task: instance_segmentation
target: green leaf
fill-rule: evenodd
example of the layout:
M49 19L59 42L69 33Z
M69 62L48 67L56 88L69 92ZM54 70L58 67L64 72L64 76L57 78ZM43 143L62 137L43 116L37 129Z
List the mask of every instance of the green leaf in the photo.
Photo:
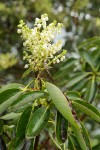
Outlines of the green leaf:
M68 149L71 150L76 150L74 144L70 135L68 137Z
M89 73L84 72L86 73L83 72L81 73L80 73L76 75L71 78L70 79L67 83L67 87L70 87L74 85L86 77Z
M97 108L92 105L84 101L80 100L74 100L76 101L72 101L73 106L74 105L79 109L85 113L93 119L100 123L100 114L98 110L96 109Z
M87 86L85 97L85 100L89 102L93 101L95 97L97 89L97 85L95 80L93 76L92 80L90 80Z
M47 82L46 83L46 87L49 94L52 100L56 107L59 111L65 118L66 119L74 126L78 126L77 125L75 121L70 108L68 102L66 98L59 88L54 85L54 84Z
M68 99L71 100L80 100L81 98L81 96L79 92L75 91L76 92L70 91L69 91L65 93Z
M1 119L5 120L9 120L18 118L21 114L22 113L16 113L12 112L10 113L5 115L0 118Z
M74 148L75 150L81 150L81 146L79 144L78 140L76 139L75 135L73 133L70 133L69 137L70 136L73 145L74 145ZM68 144L69 144L69 141L68 141ZM71 150L70 148L69 150ZM70 140L68 139L68 140Z
M77 128L73 126L72 127L72 128L74 132L75 136L77 139L78 143L79 143L82 150L87 150L87 147L85 141L81 132L82 131Z
M100 43L100 37L96 36L91 38L90 38L80 44L78 48L80 50L84 48L85 46L86 50L89 50L89 48L94 47L97 45L96 42Z
M65 70L73 66L73 64L74 66L76 61L77 63L77 59L73 58L68 59L66 62L63 63L61 67L61 71Z
M1 93L0 94L0 105L7 100L13 96L20 91L17 89L9 89L7 90L6 90Z
M57 111L56 122L56 137L59 143L64 143L66 141L67 137L68 123L68 122L62 115L59 111Z
M88 81L85 77L85 80L82 80L80 81L76 84L71 87L71 90L74 91L80 91L84 89L86 86Z
M22 106L24 106L24 105L34 101L35 100L45 95L43 94L45 93L38 91L34 91L26 93L19 97L17 101L16 101L12 104L12 108L16 109Z
M36 110L36 111L31 114L27 127L26 132L26 138L28 138L29 139L34 137L40 133L45 127L49 119L50 114L50 110L48 108L42 107Z
M90 150L91 150L91 143L90 140L88 132L86 128L82 122L80 122L81 124L83 134L85 138L85 141L88 147L89 149L90 147Z
M10 144L9 142L8 149L9 150L22 150L22 149L24 145L24 140L22 140L19 138L14 138Z
M51 97L53 102L59 111L65 118L67 120L71 123L72 127L72 128L79 143L82 149L82 150L86 150L86 148L87 150L86 145L84 141L83 136L81 132L81 130L77 124L76 123L71 112L71 109L70 108L67 100L63 93L61 92L59 88L52 84L53 83L46 82L46 87L48 92Z
M93 59L89 53L85 51L83 51L82 54L83 57L88 64L93 68L94 68L94 63Z
M19 90L24 87L22 84L14 83L10 83L6 85L2 87L1 86L0 93L7 90L14 89L19 89Z
M30 115L32 108L32 106L30 106L26 108L20 117L19 121L18 122L16 134L17 139L18 138L24 138L25 136L25 132L27 124L29 120Z
M30 115L32 108L31 106L30 106L26 108L20 117L20 118L17 125L16 136L15 137L9 145L8 148L8 150L21 150L23 146L24 143L22 142L24 142L25 134L26 127L29 120Z
M10 105L16 100L18 99L18 98L22 93L23 92L19 92L4 102L0 105L0 114L1 114L6 110L7 110Z

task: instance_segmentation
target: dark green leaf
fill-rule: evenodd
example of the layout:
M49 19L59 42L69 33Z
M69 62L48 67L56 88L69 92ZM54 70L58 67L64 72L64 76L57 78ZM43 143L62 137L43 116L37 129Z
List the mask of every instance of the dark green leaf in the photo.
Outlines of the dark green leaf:
M22 150L24 144L24 140L23 140L19 138L14 138L11 142L10 144L9 142L8 149L9 150Z
M18 122L16 134L16 137L21 139L25 137L25 132L27 124L29 120L30 115L32 108L32 106L30 106L26 108L20 117L19 121Z
M22 93L23 92L19 92L4 102L0 105L0 114L1 114L6 110L7 110L10 105L16 100L18 99L18 98Z
M91 150L91 144L88 132L86 128L82 122L80 122L81 124L83 134L85 138L84 138L88 148Z
M4 91L9 90L10 92L10 89L19 89L19 90L24 87L22 84L14 83L10 83L4 86L0 89L0 93Z
M63 117L59 111L57 111L56 124L56 137L59 143L64 143L66 141L67 137L68 123L68 121Z
M36 111L31 114L30 119L27 126L26 133L26 138L28 138L29 139L34 137L40 133L45 127L48 121L50 114L50 110L48 108L42 107L36 110Z
M15 108L13 109L17 109L19 107L24 106L24 105L34 101L35 100L43 96L45 94L42 92L37 91L34 91L26 93L19 97L17 101L16 101L11 105Z
M17 89L9 89L7 90L6 90L1 93L0 94L0 105L7 100L13 96L17 93L18 93L19 90Z
M69 136L70 136L70 139L72 143L70 143L70 144L72 144L72 145L70 145L70 146L72 146L72 148L74 148L75 150L81 150L81 146L79 145L78 140L76 138L74 134L70 134ZM68 139L68 144L69 144L69 139ZM71 150L71 149L68 149L68 150ZM69 145L68 146L69 146ZM74 146L74 147L73 146Z
M30 115L32 108L31 106L30 106L26 108L20 117L20 118L17 125L16 136L15 137L9 145L8 148L8 150L21 150L23 146L24 142L25 134L26 127L29 120Z
M68 137L68 149L71 150L75 150L75 147L70 135Z

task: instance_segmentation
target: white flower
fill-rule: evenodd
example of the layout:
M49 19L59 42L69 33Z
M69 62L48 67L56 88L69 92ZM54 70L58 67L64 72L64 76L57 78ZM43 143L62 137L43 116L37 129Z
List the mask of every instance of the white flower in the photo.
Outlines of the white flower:
M43 48L46 49L47 48L47 44L43 44Z
M49 20L48 17L45 17L45 20L48 21Z
M17 32L19 35L21 33L21 29L18 29Z
M36 33L34 30L32 33L33 37Z
M53 40L54 36L52 33L50 36Z
M27 63L24 67L24 68L28 68L29 67Z
M58 63L61 61L58 59L55 61Z
M36 18L35 22L36 21L37 24L40 20L39 18Z
M65 58L65 56L62 56L60 60L63 61Z
M50 57L53 58L53 55L51 53Z
M37 27L40 28L41 28L41 24L38 24Z
M22 37L24 42L23 43L24 47L26 47L24 52L24 56L23 59L28 61L30 63L25 65L25 68L27 68L29 67L33 69L31 70L38 71L45 69L45 65L47 69L52 64L59 63L59 62L64 60L65 58L66 51L64 51L60 53L60 51L62 47L62 42L60 41L56 42L58 43L52 44L53 40L56 34L61 31L62 26L63 25L59 23L57 24L56 20L48 25L47 24L48 18L47 14L45 14L41 16L41 19L37 18L36 18L35 22L34 27L35 28L31 29L21 20L19 25L18 26L19 28L17 32L20 33L21 33L21 37ZM57 54L56 56L54 55ZM41 27L41 31L40 29Z

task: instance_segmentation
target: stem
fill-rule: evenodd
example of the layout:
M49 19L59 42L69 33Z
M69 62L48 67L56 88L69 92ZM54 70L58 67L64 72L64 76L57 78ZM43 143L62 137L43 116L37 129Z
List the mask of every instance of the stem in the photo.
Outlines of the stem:
M42 85L41 78L39 76L39 72L35 72L35 76L36 80L34 81L36 81L36 85L35 85L38 90L41 90L42 89ZM40 136L41 135L36 136L34 144L34 150L37 150L38 149L38 145Z
M40 135L38 135L37 137L36 135L34 146L34 150L37 150L38 148L39 139Z
M39 72L35 72L35 88L39 90L42 90L42 84L41 79L39 75Z

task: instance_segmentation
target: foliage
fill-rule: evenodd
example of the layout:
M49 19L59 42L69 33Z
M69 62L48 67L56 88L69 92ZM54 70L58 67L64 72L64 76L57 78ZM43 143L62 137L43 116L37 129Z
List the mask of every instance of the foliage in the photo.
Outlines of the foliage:
M19 1L15 0L5 0L0 2L0 75L0 146L3 149L14 150L20 150L24 149L31 150L41 149L82 150L100 150L100 131L99 127L100 121L99 103L100 95L100 39L99 35L100 31L99 6L99 0L92 1L88 0L81 1L77 0L40 0L29 0L31 1L23 0ZM57 40L62 39L63 49L68 49L65 61L64 62L48 65L52 68L42 66L45 68L38 72L33 68L26 68L29 63L27 59L23 60L23 50L27 52L28 56L31 56L31 61L34 62L34 55L29 52L31 48L38 47L39 54L37 53L40 62L40 55L45 51L46 53L47 47L41 49L38 44L33 45L34 37L30 38L30 32L34 26L38 28L38 32L41 34L43 28L41 22L35 24L35 18L40 18L42 13L48 14L49 19L48 26L52 21L56 20L64 25L60 36L53 37L49 44L55 44ZM25 40L26 33L23 35L20 27L18 31L22 34L24 41L23 45L17 33L17 26L20 19L25 21L23 28L27 25L29 38L27 39L32 40L32 46L30 43L25 45L26 38ZM53 59L57 58L56 62L60 62L60 59L56 57L61 53L53 53ZM48 34L43 42L45 46L47 46L45 40L51 36ZM41 36L37 35L38 42L44 39L40 40ZM53 60L52 58L48 58L46 63ZM53 26L57 28L57 25ZM24 67L26 63L26 67Z
M64 148L71 147L84 150L91 149L90 139L88 135L88 132L81 120L78 116L77 112L73 106L74 106L99 123L100 123L100 114L96 107L92 106L91 104L86 102L81 99L80 94L72 92L66 92L66 97L58 87L53 84L49 82L44 82L40 76L41 72L42 66L40 66L41 68L35 69L34 70L35 66L33 64L33 69L35 76L34 82L34 89L29 87L30 83L25 87L19 84L11 84L1 88L0 99L1 97L0 104L0 109L1 119L3 122L2 126L6 126L4 120L8 120L7 126L8 128L12 127L10 131L8 130L4 131L4 127L1 128L1 133L3 137L5 131L7 136L3 139L7 141L7 147L9 150L18 149L22 149L25 145L25 141L29 142L29 143L34 141L34 145L29 144L28 149L32 148L36 149L40 146L37 144L37 138L40 134L42 130L46 130L45 125L48 130L47 123L49 127L49 119L53 123L48 132L50 137L52 134L56 134L51 138L56 144L58 148L63 150ZM83 70L88 68L93 71L92 76L92 82L90 79L88 87L90 85L89 89L88 94L86 93L89 97L88 101L93 100L95 96L95 88L94 84L98 75L97 71L99 70L99 66L95 67L96 62L94 62L98 60L98 56L93 62L92 59L92 54L90 55L82 50L82 46L79 46L80 53L86 61L80 73L76 72L78 70L75 70L75 74L67 83L67 85L69 88L75 85L83 79L87 77L91 79L89 75L92 73L87 71ZM30 30L26 30L22 29L18 29L18 32L24 32L23 37L29 38L28 35L28 31L30 34ZM73 140L71 140L71 135L73 134L79 146L76 146ZM53 108L56 108L57 118L56 118L50 114L54 113ZM29 41L28 45L29 48L28 53L34 51L34 49L30 49L31 44ZM69 140L68 145L66 144L66 140ZM53 49L54 53L51 54L53 55L55 54L55 49ZM88 45L86 41L84 47ZM23 26L23 22L19 25ZM31 61L33 62L36 60L32 59ZM87 63L89 66L86 68ZM55 126L56 130L53 130ZM38 35L39 30L37 30ZM47 61L47 66L49 63ZM9 139L7 138L9 134ZM48 31L50 30L52 29L48 29ZM28 62L31 64L33 63ZM30 67L32 70L31 66ZM46 69L48 68L43 68ZM68 93L68 98L67 96ZM68 139L67 137L68 134ZM2 146L3 148L3 143ZM26 29L26 25L25 28Z

